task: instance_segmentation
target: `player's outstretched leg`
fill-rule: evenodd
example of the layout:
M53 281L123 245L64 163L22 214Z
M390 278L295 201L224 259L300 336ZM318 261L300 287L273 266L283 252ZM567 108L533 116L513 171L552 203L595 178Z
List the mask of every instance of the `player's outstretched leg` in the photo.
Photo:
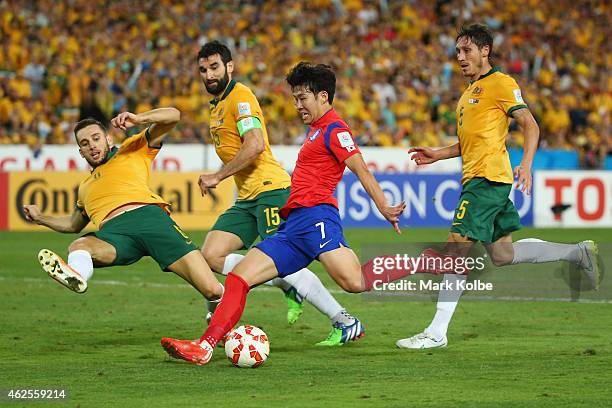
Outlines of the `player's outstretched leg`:
M111 265L114 261L116 257L116 250L112 245L94 236L84 236L72 242L68 249L68 258L66 262L54 252L47 249L42 249L38 255L38 260L42 267L51 277L64 286L77 293L84 293L87 289L87 283L92 276L94 271L94 263L99 267Z
M234 326L239 320L245 307L247 294L251 286L255 286L278 276L273 259L256 248L250 251L242 262L236 266L236 271L229 273L225 283L225 290L222 300L217 308L207 329L199 340L191 341L179 340L171 338L161 338L161 345L170 356L182 359L194 364L201 365L208 363L212 357L216 345Z
M283 278L275 278L264 283L266 285L276 287L283 291L287 304L287 320L290 325L296 323L303 313L304 304L303 303L304 297L297 288L293 286ZM222 274L226 275L235 268L235 266L245 257L242 255L233 253L227 255L225 258Z
M567 261L575 264L582 268L590 283L592 288L596 290L599 288L601 273L598 261L598 246L594 241L588 240L575 244L570 244L550 242L545 241L535 238L530 238L522 239L512 243L510 237L505 237L499 240L505 242L496 242L488 247L489 252L493 261L497 266L501 266L510 264L531 263L542 263L562 261Z
M306 300L318 310L329 318L334 327L343 322L346 316L350 316L344 307L340 305L337 301L314 273L307 268L303 268L297 272L282 278L275 278L265 283L274 286L281 288L285 294L288 308L287 311L287 320L289 324L295 324L303 312L303 301ZM245 256L237 254L230 254L226 256L223 269L223 273L225 274L232 270ZM212 317L212 313L209 313L208 320ZM320 345L326 345L330 342L328 342Z
M223 285L218 282L199 250L193 250L168 266L168 269L184 279L194 287L199 292L203 295L206 301L207 310L206 320L209 322L215 309L220 301L223 294Z
M487 247L495 266L524 263L541 263L563 261L571 262L582 267L591 284L591 288L598 289L600 278L600 270L598 262L598 248L596 243L589 240L574 244L568 244L549 242L534 238L523 239L513 243L510 236L506 236ZM440 291L436 313L431 323L423 332L409 338L398 340L396 344L398 348L420 349L444 347L448 344L446 334L459 299L463 291L459 289ZM467 278L460 275L445 275L444 280L449 281ZM460 285L453 284L444 286L458 288Z
M310 303L318 310L329 318L332 325L331 332L325 340L316 344L320 346L332 346L345 344L348 340L344 340L343 337L359 338L363 331L363 327L359 321L354 317L337 301L314 273L308 269L304 268L297 272L282 278L294 287L300 296L301 296Z
M250 239L246 238L242 238L235 232L231 232L223 230L213 230L208 233L201 251L212 270L218 273L225 275L234 270L236 266L245 256L234 252L246 246L249 246ZM283 291L287 304L287 319L290 324L295 323L303 313L302 296L299 295L297 290L293 290L292 286L282 279L278 278L263 283L267 285L277 287ZM218 304L213 302L208 302L208 313L206 319L208 324ZM232 218L232 224L235 228L235 222L239 222ZM227 223L227 216L222 216ZM251 226L256 229L256 225ZM251 219L250 215L246 218ZM244 245L246 241L248 245Z
M77 293L85 293L88 287L87 282L79 273L68 265L62 258L52 251L47 249L41 249L38 254L38 260L44 270L48 275L59 283L71 290Z

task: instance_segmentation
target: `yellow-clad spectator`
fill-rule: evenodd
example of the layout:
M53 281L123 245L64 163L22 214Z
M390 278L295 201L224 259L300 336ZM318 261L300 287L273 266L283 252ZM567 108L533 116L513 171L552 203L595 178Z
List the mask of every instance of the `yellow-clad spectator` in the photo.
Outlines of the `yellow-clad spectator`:
M154 105L178 105L184 113L183 133L191 140L198 134L206 139L207 104L193 71L193 55L201 44L212 38L223 40L240 55L238 78L256 90L271 128L279 129L278 143L299 143L303 131L293 123L293 108L281 85L288 68L303 59L323 60L337 70L344 94L338 96L338 108L356 129L362 129L366 143L396 145L420 134L432 146L443 136L454 136L454 109L448 109L449 101L466 86L453 64L456 27L465 20L486 21L497 26L501 70L514 69L526 99L542 124L542 140L559 147L573 141L567 130L583 124L585 134L604 133L612 104L612 54L605 51L610 35L608 17L612 12L610 1L593 0L589 7L577 8L571 3L554 0L479 1L475 2L338 1L284 2L280 8L276 2L248 2L235 11L222 2L210 3L165 0L157 2L107 2L102 5L86 0L64 2L42 0L15 5L11 2L0 2L0 123L2 140L26 140L28 131L13 125L13 121L31 125L44 119L25 108L33 100L50 110L47 119L53 129L46 143L71 142L62 136L70 130L56 131L64 119L79 116L78 108L90 92L106 118L124 110L146 110ZM394 125L399 131L389 130L375 136L381 124ZM388 91L395 94L387 108ZM34 112L42 111L34 104Z

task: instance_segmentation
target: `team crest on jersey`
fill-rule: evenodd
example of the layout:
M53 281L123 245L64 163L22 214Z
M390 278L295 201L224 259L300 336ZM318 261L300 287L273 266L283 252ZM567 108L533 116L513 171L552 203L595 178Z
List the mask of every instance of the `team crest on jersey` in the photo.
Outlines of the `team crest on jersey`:
M482 94L483 90L483 88L477 86L477 87L474 88L472 92L472 95L479 96Z
M321 133L321 129L317 129L309 138L309 139L311 142L315 140L320 134Z

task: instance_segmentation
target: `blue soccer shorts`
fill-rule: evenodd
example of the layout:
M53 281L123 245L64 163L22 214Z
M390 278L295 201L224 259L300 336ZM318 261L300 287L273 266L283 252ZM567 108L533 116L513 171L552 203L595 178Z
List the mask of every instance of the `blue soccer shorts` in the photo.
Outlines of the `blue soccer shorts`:
M266 238L254 246L272 258L280 277L292 274L306 267L322 253L343 247L349 247L344 237L339 213L337 208L328 204L321 204L316 206L298 208L291 211L286 221L281 224L276 234Z

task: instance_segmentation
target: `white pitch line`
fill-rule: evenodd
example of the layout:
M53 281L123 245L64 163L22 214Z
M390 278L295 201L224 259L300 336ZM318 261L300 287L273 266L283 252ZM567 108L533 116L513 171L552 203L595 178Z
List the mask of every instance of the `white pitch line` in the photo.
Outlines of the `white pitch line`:
M180 283L175 284L159 283L143 281L129 281L107 280L98 280L96 279L91 282L95 286L99 285L114 286L137 287L169 288L193 289L191 285ZM22 278L4 277L0 276L0 281L19 281L39 284L43 284L50 281L48 279L38 278L28 278L26 277ZM276 291L271 287L260 286L253 289L253 290L266 291ZM344 294L345 292L340 290L332 289L329 292L337 294Z
M612 299L579 299L575 300L570 298L556 297L557 298L536 297L502 296L468 295L465 300L488 301L523 301L546 302L565 302L595 304L612 304ZM94 280L92 283L96 285L136 287L171 288L192 289L191 285L179 283L175 284L159 283L152 283L144 281L137 282L133 281L103 280ZM421 298L425 300L431 299L429 295L424 294L390 293L386 292L378 294L375 292L363 294L373 301L380 300L385 297L408 297ZM39 278L9 278L0 276L0 281L20 281L41 284L50 280ZM253 289L257 291L268 292L276 291L276 288L261 285ZM350 295L350 293L337 289L328 289L329 292L335 295Z

